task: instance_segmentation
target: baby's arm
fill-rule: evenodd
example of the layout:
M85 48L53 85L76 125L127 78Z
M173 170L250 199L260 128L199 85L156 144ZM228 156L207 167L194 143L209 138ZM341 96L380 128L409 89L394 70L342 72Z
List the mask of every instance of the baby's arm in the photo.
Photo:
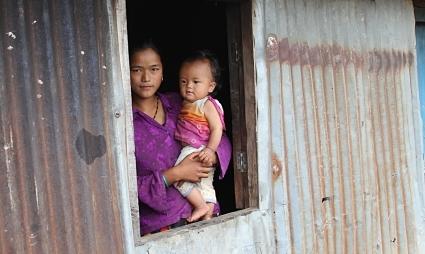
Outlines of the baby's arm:
M222 123L219 114L217 110L211 101L207 100L204 106L204 110L205 116L208 122L210 130L210 134L209 141L207 147L202 150L199 155L199 159L203 162L212 162L212 157L215 153L221 140L223 129Z

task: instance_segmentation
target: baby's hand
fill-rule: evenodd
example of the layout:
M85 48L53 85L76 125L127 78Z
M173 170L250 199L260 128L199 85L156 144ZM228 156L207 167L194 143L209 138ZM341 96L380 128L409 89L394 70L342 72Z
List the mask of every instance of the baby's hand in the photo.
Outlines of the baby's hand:
M206 146L199 154L199 160L202 162L206 163L210 163L212 164L214 156L215 156L215 152L209 148L207 147Z

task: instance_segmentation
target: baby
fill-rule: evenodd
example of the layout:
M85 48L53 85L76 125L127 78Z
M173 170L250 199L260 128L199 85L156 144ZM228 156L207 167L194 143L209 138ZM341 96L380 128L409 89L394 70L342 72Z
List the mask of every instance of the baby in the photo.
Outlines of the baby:
M199 152L199 159L203 162L212 162L221 139L223 130L225 130L224 115L221 104L216 100L211 97L221 87L218 83L220 76L220 69L217 58L210 51L198 51L194 56L187 59L181 64L179 81L181 94L184 99L183 106L179 115L176 128L175 137L184 146L176 163L177 166L186 156L194 152ZM192 214L186 221L191 222L196 221L201 218L206 220L211 218L216 200L215 191L213 185L214 168L213 167L207 178L203 178L199 183L185 182L181 182L175 183L175 186L180 192L191 203L194 208Z

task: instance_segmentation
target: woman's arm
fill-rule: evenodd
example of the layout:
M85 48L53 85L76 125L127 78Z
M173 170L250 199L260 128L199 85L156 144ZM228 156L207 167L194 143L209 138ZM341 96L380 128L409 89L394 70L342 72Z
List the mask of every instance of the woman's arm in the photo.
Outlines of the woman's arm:
M198 182L202 178L206 178L211 169L210 170L211 165L205 165L197 160L198 153L193 153L188 156L178 165L161 172L150 172L150 174L137 176L138 194L140 201L150 207L154 210L161 213L166 212L168 208L167 193L167 188L175 188L173 187L167 187L163 178L167 181L168 186L170 186L175 182L182 180L183 181Z
M231 143L224 131L219 145L216 152L219 161L220 167L220 172L219 179L222 179L227 171L230 161L232 154L232 148Z
M198 158L198 153L192 153L184 159L177 165L163 172L162 173L166 180L169 185L179 181L183 181L198 182L202 178L207 178L210 171L211 164L201 163Z
M138 196L140 201L154 210L161 213L166 212L168 208L167 200L166 191L165 185L162 178L162 174L159 172L153 172L149 175L137 176Z
M179 165L178 165L161 172L151 172L146 175L141 175L137 177L138 185L138 194L140 201L150 207L154 210L161 213L166 212L168 208L167 197L167 188L164 181L164 177L171 189L172 188L172 184L181 180L183 181L198 182L202 178L206 178L211 169L211 163L201 163L198 159L198 153L194 153L186 157ZM215 157L213 161L214 165L219 160L221 169L220 174L220 179L223 178L229 164L231 156L231 148L230 141L223 132L223 135Z

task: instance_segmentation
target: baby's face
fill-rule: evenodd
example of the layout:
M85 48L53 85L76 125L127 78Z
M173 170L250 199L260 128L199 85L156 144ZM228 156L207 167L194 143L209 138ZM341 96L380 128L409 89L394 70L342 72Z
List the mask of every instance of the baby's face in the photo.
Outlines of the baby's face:
M180 77L179 79L180 91L183 98L190 102L193 102L204 98L214 91L216 84L213 80L209 60L199 60L192 63L187 63L183 64L180 70Z

